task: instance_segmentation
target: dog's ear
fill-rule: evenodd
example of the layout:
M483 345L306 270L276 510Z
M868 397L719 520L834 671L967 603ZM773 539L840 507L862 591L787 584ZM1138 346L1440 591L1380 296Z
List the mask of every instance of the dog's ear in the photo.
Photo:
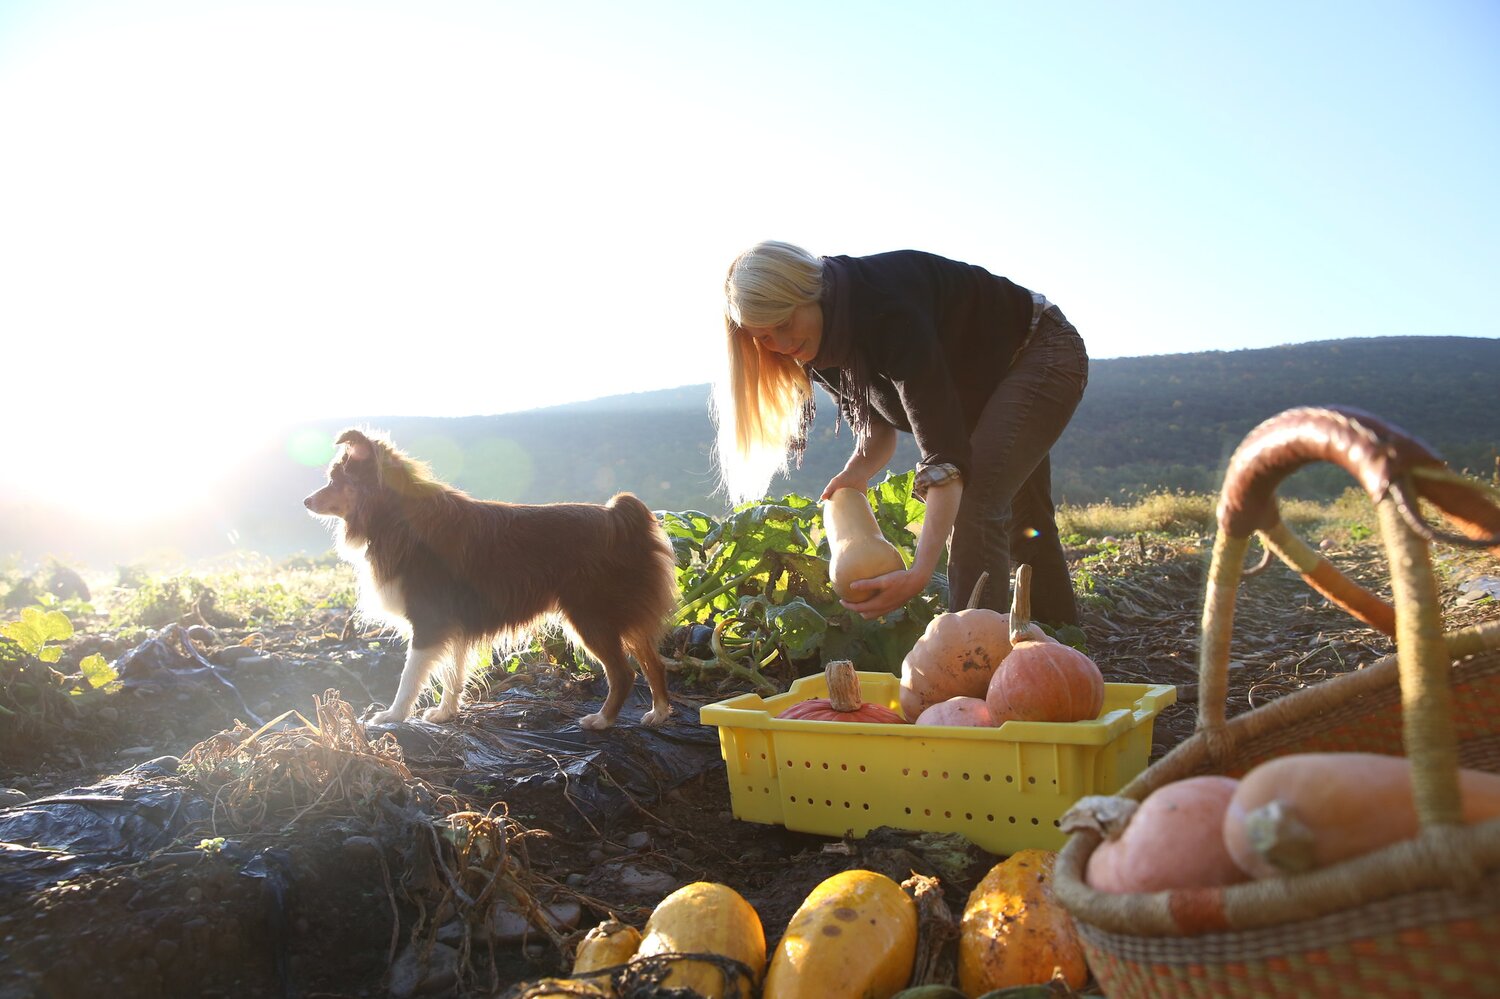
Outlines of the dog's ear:
M369 461L374 457L375 449L371 440L358 430L351 429L343 432L337 440L336 445L347 445L347 454L350 459L357 462Z

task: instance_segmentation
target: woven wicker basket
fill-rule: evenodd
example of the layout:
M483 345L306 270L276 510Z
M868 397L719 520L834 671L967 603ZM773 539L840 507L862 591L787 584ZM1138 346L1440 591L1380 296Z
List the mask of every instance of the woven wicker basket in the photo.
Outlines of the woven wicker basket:
M1100 840L1096 831L1075 832L1059 857L1054 891L1078 923L1090 966L1111 999L1266 996L1500 996L1500 820L1465 827L1459 820L1458 766L1500 772L1500 620L1443 634L1428 546L1434 539L1500 551L1500 507L1484 489L1448 471L1426 446L1366 413L1325 408L1288 410L1252 431L1230 461L1219 506L1219 525L1203 614L1198 730L1120 792L1136 801L1171 781L1202 774L1240 775L1262 761L1297 752L1357 751L1407 755L1413 763L1413 793L1422 831L1418 838L1329 868L1241 885L1140 894L1095 893L1081 880L1085 864ZM1226 722L1225 705L1234 598L1252 533L1322 594L1397 639L1397 656L1295 693ZM1349 469L1375 502L1391 564L1394 609L1342 575L1281 525L1273 493L1286 474L1317 459ZM1439 510L1457 532L1437 529L1422 519L1422 500Z

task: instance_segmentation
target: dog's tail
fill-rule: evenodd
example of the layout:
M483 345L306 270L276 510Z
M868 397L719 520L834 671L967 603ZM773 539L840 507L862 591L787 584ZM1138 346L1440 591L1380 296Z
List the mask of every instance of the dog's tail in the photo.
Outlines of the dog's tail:
M676 558L669 539L653 512L632 493L618 493L605 505L610 512L610 528L606 542L610 550L634 554L633 563L650 567L643 581L645 591L637 596L642 605L655 612L652 616L661 623L661 632L665 630L666 617L677 604Z

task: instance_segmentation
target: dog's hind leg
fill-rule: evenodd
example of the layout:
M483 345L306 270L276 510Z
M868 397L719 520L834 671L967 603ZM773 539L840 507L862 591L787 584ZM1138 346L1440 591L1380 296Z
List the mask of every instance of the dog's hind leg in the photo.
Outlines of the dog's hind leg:
M369 724L389 724L404 721L410 714L433 669L448 655L449 650L446 644L418 647L415 638L409 648L395 697L389 709L377 713L368 720Z
M579 719L579 727L590 730L602 730L613 726L633 684L634 675L621 638L611 631L597 628L587 631L577 626L576 621L573 626L575 633L586 650L604 665L608 684L607 696L599 711Z
M443 685L441 698L437 705L422 712L423 720L436 724L444 724L452 721L459 715L464 689L467 662L475 650L467 647L459 647L454 649L450 665L438 671Z
M649 639L637 640L627 640L629 651L635 656L647 681L652 695L653 707L642 716L642 723L649 726L663 725L672 713L672 707L668 696L666 678L666 668L653 641Z

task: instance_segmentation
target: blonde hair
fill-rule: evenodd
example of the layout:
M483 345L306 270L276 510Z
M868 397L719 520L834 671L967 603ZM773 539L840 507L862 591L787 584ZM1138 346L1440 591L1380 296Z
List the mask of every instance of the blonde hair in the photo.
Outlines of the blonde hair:
M715 415L718 422L718 461L722 480L733 502L763 495L773 475L786 469L789 453L804 431L804 411L813 393L805 368L792 358L763 349L742 327L775 326L787 320L798 306L818 302L822 289L822 262L804 249L785 242L764 241L739 254L729 267L725 282L725 312L727 368L715 390Z

